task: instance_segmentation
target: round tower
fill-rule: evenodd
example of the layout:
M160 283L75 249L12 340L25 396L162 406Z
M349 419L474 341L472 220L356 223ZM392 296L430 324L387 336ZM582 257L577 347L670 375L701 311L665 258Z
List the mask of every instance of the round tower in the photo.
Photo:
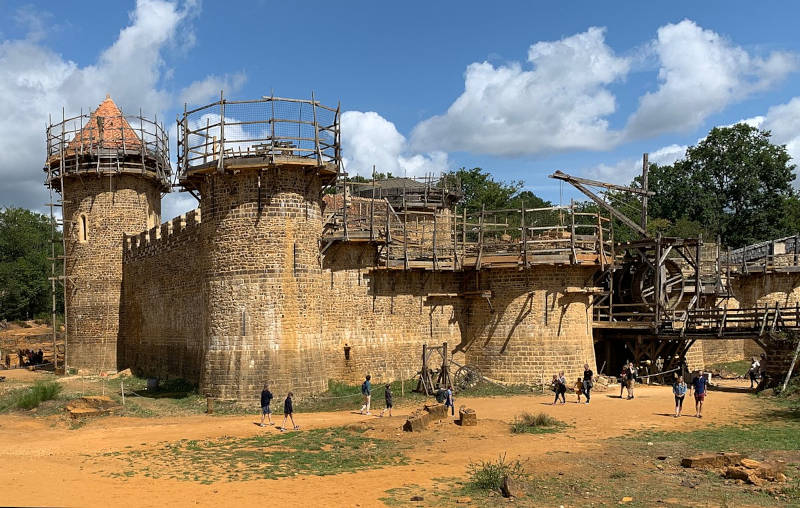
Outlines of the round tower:
M313 100L266 98L250 101L221 101L185 114L179 122L178 160L181 185L199 197L202 219L201 230L206 248L202 260L207 301L203 366L200 391L220 399L253 399L266 381L274 392L285 393L290 390L305 393L325 390L328 382L323 369L322 322L320 309L321 275L319 242L323 223L321 211L322 188L335 180L340 162L338 109L329 108Z
M122 270L123 238L125 234L135 234L160 224L161 193L170 191L170 170L167 137L162 126L141 116L125 116L110 97L104 100L95 111L51 123L47 129L46 183L61 194L65 256L66 356L67 367L97 372L117 369L117 346Z

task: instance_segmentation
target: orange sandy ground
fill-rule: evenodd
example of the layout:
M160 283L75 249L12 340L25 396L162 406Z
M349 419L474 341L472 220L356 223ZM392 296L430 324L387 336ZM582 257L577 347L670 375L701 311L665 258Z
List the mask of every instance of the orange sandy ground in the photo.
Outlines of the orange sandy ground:
M0 505L39 506L292 506L299 501L311 501L317 506L383 506L384 490L410 484L431 487L433 478L464 476L469 461L495 459L505 451L509 459L524 458L533 470L545 471L564 466L551 452L560 451L575 454L600 451L604 438L622 435L634 429L687 430L715 423L742 423L756 418L758 407L743 393L713 392L708 396L704 419L671 417L672 397L669 387L638 387L636 400L626 402L615 397L620 392L612 386L608 392L596 393L590 405L576 404L572 395L565 406L550 406L550 396L519 396L496 398L461 398L455 402L477 409L479 426L464 428L445 422L422 434L406 434L399 430L411 407L400 407L393 418L379 418L344 412L303 414L299 405L296 420L306 429L366 422L372 436L383 436L413 447L405 452L411 459L408 465L324 477L299 476L274 480L226 481L205 485L187 481L141 477L111 478L105 474L116 462L93 459L89 464L82 455L154 447L160 442L228 436L244 437L277 430L254 426L257 416L155 418L109 417L98 419L72 431L61 417L36 418L20 415L0 415L0 485L4 485ZM522 411L546 412L572 425L563 433L544 435L511 435L508 424ZM687 399L686 414L693 415L693 404Z

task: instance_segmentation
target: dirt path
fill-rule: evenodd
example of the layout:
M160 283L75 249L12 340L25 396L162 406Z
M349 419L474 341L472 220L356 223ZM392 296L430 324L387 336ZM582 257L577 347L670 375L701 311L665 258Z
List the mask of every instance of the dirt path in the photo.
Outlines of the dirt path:
M185 506L235 504L250 506L310 499L320 506L383 506L379 499L387 489L409 484L430 486L433 478L464 476L469 461L495 459L501 453L527 460L535 469L561 467L556 452L571 454L600 450L603 439L642 429L687 430L714 423L743 423L757 416L756 404L742 393L713 391L708 397L705 418L671 418L672 398L669 387L640 387L634 401L619 400L616 390L595 394L590 405L576 404L572 396L564 406L550 406L550 396L521 396L456 400L456 405L464 404L477 410L479 426L462 428L446 421L419 435L399 431L409 408L400 408L395 417L382 419L345 412L304 414L299 406L298 423L307 429L354 424L366 425L368 435L394 440L408 448L409 465L329 476L299 476L275 480L227 481L204 485L187 481L141 477L109 478L107 469L118 463L96 459L99 454L117 451L154 449L158 443L183 439L205 439L225 436L246 437L277 430L255 426L256 416L214 417L204 416L150 419L112 417L95 420L76 430L70 430L59 417L35 419L26 416L0 415L0 480L1 485L13 486L3 493L0 504L11 505L107 506L112 505L149 506ZM523 410L549 413L572 426L563 433L546 435L512 435L508 423ZM685 413L693 415L693 404Z

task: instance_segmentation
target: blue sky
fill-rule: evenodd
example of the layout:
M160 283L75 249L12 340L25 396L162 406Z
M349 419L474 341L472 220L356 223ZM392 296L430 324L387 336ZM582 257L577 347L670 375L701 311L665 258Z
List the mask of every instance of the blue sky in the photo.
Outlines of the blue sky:
M256 98L273 90L280 96L309 97L312 89L324 104L342 103L345 156L349 173L368 172L372 164L396 174L422 174L451 168L481 166L503 180L520 179L541 196L557 202L561 195L559 185L545 176L555 169L620 182L630 181L644 151L658 162L669 163L713 127L743 120L773 130L775 141L787 144L793 156L800 157L800 99L800 40L795 36L800 4L785 2L510 2L213 2L17 2L0 0L0 109L7 112L0 120L0 168L5 184L0 190L0 204L39 208L46 201L41 172L46 114L96 106L109 92L122 108L168 119L170 130L184 101L206 103L223 86L232 98ZM166 199L163 220L196 205L192 198L179 194ZM563 188L566 201L575 194Z

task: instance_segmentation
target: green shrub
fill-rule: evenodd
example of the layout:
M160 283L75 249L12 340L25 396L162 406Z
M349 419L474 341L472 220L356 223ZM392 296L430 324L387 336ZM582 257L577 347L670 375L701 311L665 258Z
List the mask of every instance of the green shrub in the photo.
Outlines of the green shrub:
M545 413L541 413L533 414L528 412L524 412L516 417L511 426L512 433L535 433L554 432L564 425L564 423Z
M468 471L470 479L470 485L481 490L496 490L501 488L505 477L507 476L517 479L524 477L525 473L523 464L518 460L507 462L505 453L500 456L496 462L491 461L475 463L471 462L468 466Z
M60 384L54 381L37 381L34 385L28 388L13 391L5 395L0 402L0 412L11 408L26 409L32 409L38 407L42 402L56 398L63 388Z

